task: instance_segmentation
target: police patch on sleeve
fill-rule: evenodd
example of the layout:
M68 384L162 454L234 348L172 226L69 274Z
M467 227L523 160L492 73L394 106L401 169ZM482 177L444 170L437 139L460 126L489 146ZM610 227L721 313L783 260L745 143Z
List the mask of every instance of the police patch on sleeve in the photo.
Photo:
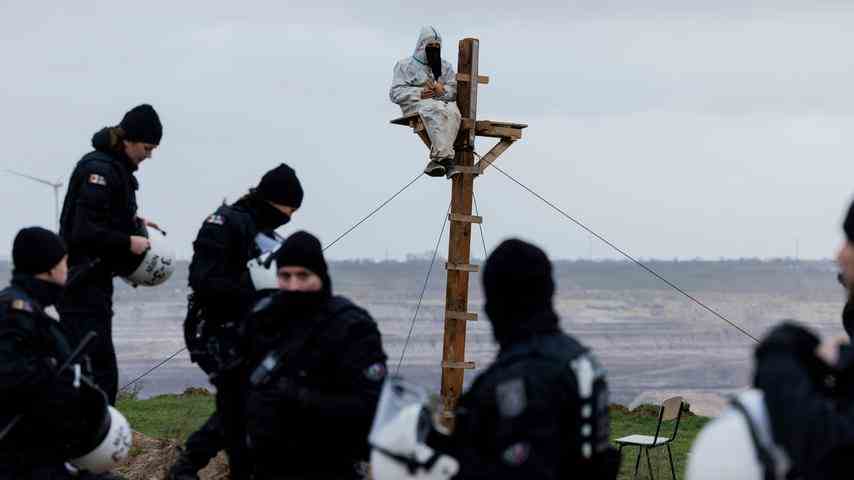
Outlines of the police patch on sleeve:
M217 214L213 214L206 218L205 224L206 223L208 223L218 225L224 225L225 221L222 215Z
M387 371L385 365L381 362L377 362L367 367L363 372L364 376L369 380L374 382L378 382L383 380L386 376Z
M502 454L502 461L509 466L517 467L523 464L529 458L530 452L530 445L526 442L517 442L504 450Z
M500 383L496 388L496 399L499 413L502 417L509 418L515 417L522 413L527 407L527 400L524 380L521 378L516 378Z
M97 174L90 174L89 177L88 182L91 184L102 186L107 186L107 182L105 178L101 175Z
M21 299L17 299L12 302L11 307L12 309L22 311L29 312L33 312L32 305L28 302Z

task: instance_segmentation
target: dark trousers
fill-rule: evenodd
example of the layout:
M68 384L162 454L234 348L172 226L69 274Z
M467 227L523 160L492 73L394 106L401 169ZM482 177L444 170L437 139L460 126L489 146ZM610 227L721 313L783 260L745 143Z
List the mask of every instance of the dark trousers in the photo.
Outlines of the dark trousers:
M93 381L106 393L110 405L115 405L118 389L118 364L112 334L113 311L112 306L112 277L84 284L75 285L67 291L63 299L57 307L62 323L70 329L75 338L75 346L91 331L98 335L85 351L89 359Z
M0 464L0 480L70 480L73 478L63 465L39 466L31 466L27 467L4 464Z
M189 436L185 446L185 451L183 455L196 471L204 467L223 449L227 452L232 479L240 480L249 477L249 471L246 460L246 449L244 443L245 434L239 415L241 408L238 402L239 394L237 389L229 388L224 385L219 385L216 397L216 410L200 429Z

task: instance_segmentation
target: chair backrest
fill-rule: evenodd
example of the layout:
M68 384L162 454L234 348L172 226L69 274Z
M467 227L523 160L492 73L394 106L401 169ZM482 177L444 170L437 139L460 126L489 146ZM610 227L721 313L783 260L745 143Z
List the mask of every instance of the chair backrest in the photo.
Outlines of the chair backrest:
M654 440L656 443L661 431L661 426L663 422L676 420L676 422L670 440L674 440L677 434L681 418L683 398L678 396L667 399L663 402L659 411L659 417Z

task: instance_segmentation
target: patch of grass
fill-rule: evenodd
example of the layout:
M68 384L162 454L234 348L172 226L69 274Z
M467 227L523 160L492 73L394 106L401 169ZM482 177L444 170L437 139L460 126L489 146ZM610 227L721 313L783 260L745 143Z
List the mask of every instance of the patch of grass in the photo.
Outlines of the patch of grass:
M209 417L215 409L213 395L201 389L194 389L179 395L163 395L143 400L128 398L119 399L117 407L127 418L133 428L147 436L156 438L174 440L183 443L189 435L199 428Z
M610 410L611 416L612 442L618 438L633 434L654 435L658 417L658 406L643 405L632 411L628 411L624 406L612 406ZM671 445L672 452L678 478L684 478L688 452L693 441L701 429L710 419L683 412L676 440ZM655 478L671 478L670 468L666 448L660 447L649 451ZM623 457L619 480L631 479L633 474L638 451L638 447L626 447L622 449ZM649 478L645 455L641 459L639 478ZM675 422L664 422L660 435L669 437Z
M214 410L214 396L202 389L191 389L179 395L163 395L144 400L129 398L119 400L118 407L125 415L134 429L150 437L172 440L183 443L188 435L200 427ZM612 434L612 442L618 438L632 434L654 435L657 422L658 406L643 405L630 412L624 406L612 405L610 409ZM702 427L711 419L687 413L683 413L677 438L671 446L677 471L678 478L684 478L688 451L694 439ZM670 469L665 448L657 448L650 452L651 459L655 478L670 478ZM619 480L632 479L638 448L624 448L622 465ZM639 478L649 478L645 456L641 461ZM670 436L672 424L664 423L662 435Z

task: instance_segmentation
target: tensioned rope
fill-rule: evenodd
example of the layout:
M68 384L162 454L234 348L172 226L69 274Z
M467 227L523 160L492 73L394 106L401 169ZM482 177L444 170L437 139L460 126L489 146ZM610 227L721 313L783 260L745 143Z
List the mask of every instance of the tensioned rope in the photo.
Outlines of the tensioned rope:
M484 256L483 258L485 262L487 255L487 251L485 237L483 227L483 223L482 221L478 224L484 252ZM475 215L480 216L478 208L477 203L476 195L472 192L475 211Z
M362 224L393 200L412 185L425 174L422 172L388 199L382 203L367 215L322 249L324 252Z
M447 212L444 217L442 227L433 252L431 260L424 282L421 292L410 326L395 372L396 376L399 373L406 351L414 329L415 324L428 284L430 277L438 252L444 233L451 207L449 206Z
M673 289L686 297L710 313L734 328L757 343L759 343L758 339L746 330L707 305L672 282L644 263L638 260L578 220L568 214L560 208L515 178L493 163L491 165L499 172L575 224L604 243L629 260L661 281Z
M382 209L421 178L425 174L421 172L414 178L396 192L389 198L380 204L360 220L340 235L334 240L323 248L324 252L342 239L365 222ZM119 391L122 392L144 378L187 349L183 347L166 358L142 374L138 376L120 388Z

